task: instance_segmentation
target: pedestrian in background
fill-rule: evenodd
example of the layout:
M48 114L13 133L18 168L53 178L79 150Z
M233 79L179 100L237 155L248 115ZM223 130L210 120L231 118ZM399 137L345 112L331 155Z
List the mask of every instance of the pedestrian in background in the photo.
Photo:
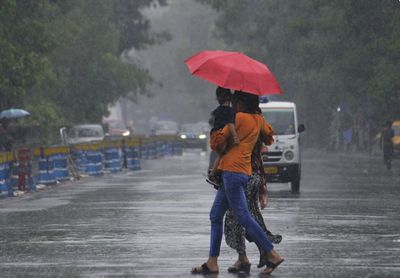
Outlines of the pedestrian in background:
M394 151L393 146L393 142L392 140L394 136L394 131L392 127L392 123L391 121L387 121L382 131L381 136L381 144L383 151L383 159L387 169L390 170L392 166L391 164L393 157Z
M0 150L3 151L11 151L13 146L13 137L10 130L10 120L6 118L4 118L0 120Z

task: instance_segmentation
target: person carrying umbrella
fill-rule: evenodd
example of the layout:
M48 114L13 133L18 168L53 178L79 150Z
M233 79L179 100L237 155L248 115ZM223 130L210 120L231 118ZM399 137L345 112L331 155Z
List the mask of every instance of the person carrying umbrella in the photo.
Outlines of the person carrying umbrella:
M11 109L7 109L0 112L0 149L4 151L11 151L13 146L14 136L12 136L12 132L10 130L10 124L12 120L16 120L16 119L25 117L31 115L28 111L21 109L9 108Z
M283 262L283 258L274 250L273 246L260 226L250 215L243 188L252 172L251 161L251 153L260 134L264 144L270 145L273 141L273 129L258 112L259 96L270 94L280 94L282 91L276 79L266 65L239 52L221 51L222 50L211 51L206 50L199 52L185 60L191 74L208 81L218 86L230 89L235 91L232 102L235 112L235 127L240 143L228 149L219 163L218 169L222 171L223 185L218 190L210 214L211 228L209 257L207 261L200 266L192 268L192 274L206 274L219 272L218 262L223 230L223 218L227 209L231 208L240 225L245 228L246 232L263 251L263 255L260 259L259 267L267 266L261 274L271 274L277 266ZM226 140L232 135L228 126L225 126L220 134Z
M236 91L232 101L233 107L236 112L235 121L235 126L240 142L239 144L229 149L226 154L222 157L218 167L222 172L223 186L218 189L215 199L210 212L211 229L210 242L210 247L208 260L200 266L192 268L192 274L207 274L219 272L218 259L220 252L223 230L223 219L228 208L231 208L239 223L246 231L246 232L264 252L261 258L258 267L267 267L260 273L265 274L271 274L277 266L281 264L284 260L274 248L272 244L260 226L251 216L248 207L244 191L244 186L247 182L252 172L251 161L251 154L260 135L263 140L263 143L267 145L271 144L273 140L273 129L258 112L259 100L258 96L250 94L244 92ZM231 136L228 125L220 132L226 140Z

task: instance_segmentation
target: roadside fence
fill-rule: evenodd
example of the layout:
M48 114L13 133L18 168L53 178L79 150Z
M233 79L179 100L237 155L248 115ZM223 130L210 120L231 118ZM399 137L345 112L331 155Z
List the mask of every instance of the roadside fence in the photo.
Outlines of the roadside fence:
M119 140L105 140L101 142L95 142L71 145L72 146L44 146L32 148L21 148L12 152L0 152L0 197L8 197L17 196L24 193L37 191L37 189L63 182L87 176L102 176L109 173L117 173L124 170L129 171L141 170L141 160L154 159L158 159L167 156L171 156L182 155L182 144L177 136L153 136L151 137L125 137Z

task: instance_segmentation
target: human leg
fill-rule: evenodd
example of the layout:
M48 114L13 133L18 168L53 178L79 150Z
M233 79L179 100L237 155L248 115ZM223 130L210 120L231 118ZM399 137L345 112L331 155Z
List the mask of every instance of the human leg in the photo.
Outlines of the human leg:
M214 188L218 190L222 183L222 181L218 172L218 166L221 159L221 156L217 154L216 155L214 161L212 165L212 168L209 169L208 175L206 179L206 181L210 184L214 186Z
M259 268L267 264L267 267L264 272L268 274L272 272L284 259L273 249L273 246L262 229L250 215L243 187L248 179L247 175L229 172L224 172L223 177L225 192L227 198L230 206L233 210L235 215L241 226L245 228L250 237L255 241L257 245L261 247L264 252Z
M245 228L246 232L258 244L267 252L273 249L272 245L266 236L262 229L257 223L251 216L248 207L244 191L244 186L248 179L246 175L237 173L227 172L223 172L223 179L226 197L240 225Z
M243 227L239 224L236 218L231 209L230 209L226 212L225 216L224 223L224 229L225 241L227 245L233 249L239 254L245 254L245 231Z
M223 231L223 218L225 213L228 208L228 202L225 195L224 188L225 187L221 187L217 192L215 199L210 212L211 229L210 238L210 247L209 256L206 262L202 266L193 268L191 272L194 274L218 273L219 270L218 265L218 258L220 251L221 244Z
M228 272L231 273L246 272L247 274L250 270L251 265L245 251L245 238L244 236L245 232L243 227L241 227L233 213L233 212L230 208L225 215L225 221L224 228L225 240L228 246L235 250L238 254L238 259L233 265L228 268Z
M225 190L224 186L218 190L211 209L210 214L211 229L210 248L210 256L219 256L220 248L222 239L223 231L223 219L226 212L229 206L228 201L225 194Z
M268 229L266 225L262 214L260 208L259 202L260 186L264 181L259 173L253 172L245 186L245 192L249 210L251 215L254 219L260 226L266 234L268 238L272 243L277 244L281 242L282 236L278 234L274 234L270 231ZM250 242L254 241L246 233L246 239Z

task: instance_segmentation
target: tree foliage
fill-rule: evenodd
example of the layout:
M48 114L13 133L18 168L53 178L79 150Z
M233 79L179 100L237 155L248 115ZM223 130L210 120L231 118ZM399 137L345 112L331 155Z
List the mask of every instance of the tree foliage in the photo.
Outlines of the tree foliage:
M209 4L220 12L217 22L217 35L225 40L234 49L240 50L266 63L276 75L284 90L284 97L297 102L303 117L310 127L309 131L320 141L326 139L327 134L319 131L325 130L330 121L331 113L339 104L346 104L352 113L361 115L374 127L381 126L385 120L400 118L400 80L398 76L400 69L400 2L395 0L375 1L335 0L327 1L305 0L300 1L246 0L198 0L203 3Z
M169 38L167 32L155 33L150 32L150 22L141 13L142 9L151 5L166 5L166 0L98 0L38 0L34 1L14 0L2 0L0 4L0 110L12 107L27 108L32 114L30 122L53 129L62 124L70 124L80 122L97 122L108 113L108 106L127 94L135 94L144 93L146 86L152 79L148 72L139 65L132 62L127 63L122 57L124 52L132 48L142 49Z

